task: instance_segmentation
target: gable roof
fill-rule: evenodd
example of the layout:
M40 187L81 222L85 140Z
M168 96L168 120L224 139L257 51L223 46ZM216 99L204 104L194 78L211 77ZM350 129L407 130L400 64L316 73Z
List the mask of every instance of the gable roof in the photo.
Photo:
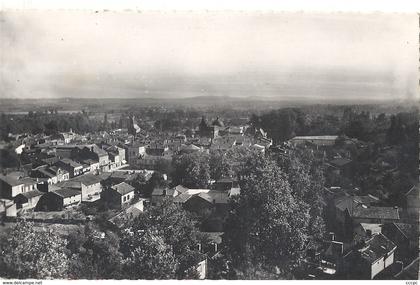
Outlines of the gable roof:
M396 245L390 240L385 236L383 234L379 233L372 236L373 237L365 242L365 247L359 250L361 257L362 258L372 263L381 258L396 248Z
M108 154L107 152L99 147L95 144L90 145L86 146L89 150L95 153L99 156L107 156Z
M36 184L38 183L34 180L28 177L17 179L8 175L1 175L0 173L0 180L4 181L7 184L11 186L26 185L31 185Z
M399 218L399 213L397 208L391 207L375 207L371 206L373 207L357 207L353 209L352 217L355 218L362 218L381 219L387 219L398 220Z
M370 230L372 234L379 233L382 231L382 224L370 223L360 223L360 225L363 229L365 231Z
M368 206L373 203L379 202L379 199L374 196L370 195L362 196L349 196L345 195L339 197L335 199L334 200L335 207L342 211L348 210L349 214L352 215L355 208L362 208Z
M180 203L182 204L189 200L193 195L192 195L188 193L183 193L179 195L174 198L173 201L175 203Z
M83 166L82 165L75 161L67 158L61 158L63 159L59 160L60 161L63 163L68 165L74 168L78 168Z
M135 188L128 184L124 182L122 182L118 184L111 187L111 189L115 190L115 191L121 195L125 195L129 193L134 191L135 189Z
M77 182L79 182L87 186L89 186L101 182L102 180L101 176L88 173L80 176L75 177L68 181Z
M28 199L30 199L34 197L41 196L45 193L38 190L33 190L31 191L30 191L18 194L18 195L22 195Z
M414 224L400 223L392 223L391 225L393 226L395 230L397 230L407 238L410 239L414 239L419 237L419 234L417 230L417 226L413 225Z
M177 185L177 186L173 188L173 189L179 193L182 193L180 194L187 192L188 190L189 189L181 185Z
M13 177L6 175L7 176L0 174L0 180L4 181L7 184L11 186L15 186L23 184L23 183L14 177Z
M53 193L61 197L65 198L72 197L78 195L82 196L81 195L81 192L78 190L70 188L63 188L50 193Z
M212 190L212 191L198 193L198 194L192 196L191 198L193 197L197 197L202 199L210 203L221 204L227 204L229 199L229 197L227 193L223 191L216 191Z
M153 189L152 194L152 196L169 196L175 197L176 196L180 193L184 193L189 189L185 188L185 190L181 188L182 186L178 188L183 192L178 191L176 187L168 189L159 187ZM165 192L165 195L164 194Z

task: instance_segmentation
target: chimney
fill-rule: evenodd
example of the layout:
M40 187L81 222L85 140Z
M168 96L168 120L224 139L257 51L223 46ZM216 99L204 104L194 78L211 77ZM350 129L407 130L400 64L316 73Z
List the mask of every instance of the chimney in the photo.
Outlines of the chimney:
M201 243L198 243L197 247L198 245L198 251L201 252L202 248Z
M330 241L335 241L335 233L334 232L331 232L329 233Z
M217 253L218 249L218 244L216 243L214 243L214 252Z

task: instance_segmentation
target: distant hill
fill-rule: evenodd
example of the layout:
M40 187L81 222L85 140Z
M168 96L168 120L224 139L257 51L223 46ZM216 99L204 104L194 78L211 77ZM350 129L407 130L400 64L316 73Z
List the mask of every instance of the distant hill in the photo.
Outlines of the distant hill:
M86 109L93 111L122 110L141 107L152 107L205 108L248 109L275 109L287 107L295 107L321 104L344 105L373 104L376 105L388 105L392 106L403 105L413 106L413 102L392 101L390 100L386 101L368 100L370 99L356 101L352 100L346 100L338 98L334 100L325 100L306 97L282 96L281 98L271 97L240 97L218 96L196 96L194 97L172 98L84 98L24 99L4 98L0 99L0 112L6 113L21 112L26 112L54 108L60 111L80 111Z

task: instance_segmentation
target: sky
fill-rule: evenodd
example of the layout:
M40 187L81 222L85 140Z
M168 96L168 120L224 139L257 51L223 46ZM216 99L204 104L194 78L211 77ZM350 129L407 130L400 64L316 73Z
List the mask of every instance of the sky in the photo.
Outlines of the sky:
M204 96L221 96L286 99L294 98L362 100L368 98L372 100L414 98L418 93L419 23L417 14L386 14L274 12L204 12L98 11L27 11L2 10L0 16L0 98L57 98L61 97L122 98L137 98L147 97L170 98Z

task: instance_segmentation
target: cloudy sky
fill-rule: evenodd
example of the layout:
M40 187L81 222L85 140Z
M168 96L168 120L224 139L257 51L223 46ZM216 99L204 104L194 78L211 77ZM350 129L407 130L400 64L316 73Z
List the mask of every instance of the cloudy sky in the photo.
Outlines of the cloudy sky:
M209 95L254 97L332 99L398 99L414 97L417 91L418 77L418 18L416 14L373 14L339 13L333 14L222 12L109 12L81 11L2 11L0 15L0 97L28 98L81 97L161 97L170 98Z

